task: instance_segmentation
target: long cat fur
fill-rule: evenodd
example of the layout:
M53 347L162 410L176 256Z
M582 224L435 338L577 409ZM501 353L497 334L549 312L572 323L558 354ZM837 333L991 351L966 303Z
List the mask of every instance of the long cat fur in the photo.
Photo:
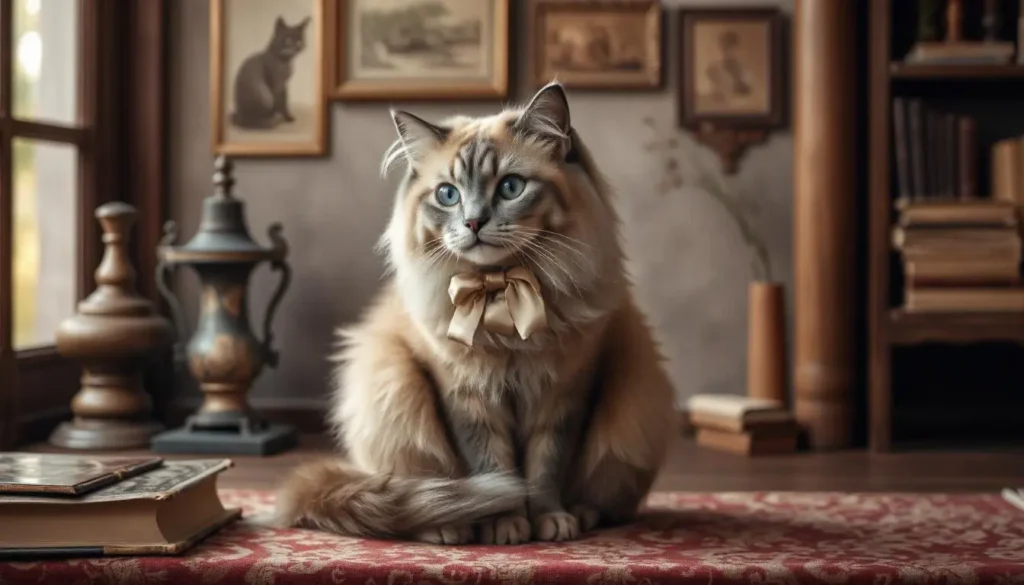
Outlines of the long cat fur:
M399 138L384 160L384 170L404 160L407 165L382 242L390 268L389 279L359 323L340 331L333 405L329 417L345 457L302 465L288 478L279 493L277 515L283 525L314 527L344 534L416 539L442 543L480 542L510 544L534 540L569 540L594 527L630 521L654 481L675 426L671 387L653 336L634 300L625 268L611 189L569 119L568 101L561 86L554 82L539 91L529 103L482 118L454 117L433 125L405 112L392 112ZM549 328L525 340L479 330L470 348L444 336L453 311L446 289L453 274L493 263L504 265L521 262L534 271L542 286ZM513 168L535 185L530 209L504 228L518 232L503 240L515 255L460 253L448 227L440 228L432 203L438 181L473 167L489 194L506 168Z

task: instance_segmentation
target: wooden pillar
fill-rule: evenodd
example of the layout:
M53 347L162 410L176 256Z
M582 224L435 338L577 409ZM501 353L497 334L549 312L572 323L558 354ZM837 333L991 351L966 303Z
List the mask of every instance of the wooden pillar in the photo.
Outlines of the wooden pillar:
M853 283L855 240L855 138L856 74L855 45L857 0L796 0L793 28L794 82L794 320L794 403L796 417L808 432L811 449L847 448L851 443L854 410L852 405L854 344L852 323L855 298Z

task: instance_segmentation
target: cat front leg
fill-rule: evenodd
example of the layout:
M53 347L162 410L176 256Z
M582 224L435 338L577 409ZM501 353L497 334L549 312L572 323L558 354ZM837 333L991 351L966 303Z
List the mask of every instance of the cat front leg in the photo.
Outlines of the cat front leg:
M444 401L446 413L457 445L473 474L497 472L516 473L516 452L512 432L512 420L510 410L474 390L458 390L449 394ZM522 506L511 514L483 522L479 527L479 541L484 544L513 545L527 542L530 538L530 526L527 516L527 507L524 499Z
M567 475L565 471L571 463L572 455L570 450L573 443L575 424L565 421L555 425L546 425L532 430L527 441L524 466L526 479L529 486L528 507L533 539L544 541L563 541L576 539L580 534L578 519L564 509L562 499L563 485Z
M589 418L580 455L574 462L567 500L583 531L599 525L615 525L631 521L652 485L666 456L669 444L678 427L673 406L673 389L651 333L638 309L631 303L616 316L606 334L606 345L602 358L602 370L596 381L593 411Z
M279 92L277 98L276 110L282 117L285 122L293 122L296 120L290 110L289 104L287 87L283 87Z

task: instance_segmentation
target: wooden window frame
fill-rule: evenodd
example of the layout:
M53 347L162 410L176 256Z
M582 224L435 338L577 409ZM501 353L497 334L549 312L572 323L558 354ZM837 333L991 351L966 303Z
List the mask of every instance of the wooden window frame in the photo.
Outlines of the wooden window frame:
M166 15L167 1L79 0L79 84L78 93L79 127L71 128L48 123L15 119L12 114L13 0L0 0L0 450L43 439L59 421L70 415L70 400L78 388L79 366L60 357L53 346L16 352L13 347L12 264L13 260L11 152L9 145L14 137L70 143L78 147L78 258L77 299L82 299L94 290L93 273L101 257L100 229L93 215L97 206L111 200L127 201L140 213L131 240L139 292L159 303L155 283L155 250L166 213ZM168 371L155 377L170 385Z

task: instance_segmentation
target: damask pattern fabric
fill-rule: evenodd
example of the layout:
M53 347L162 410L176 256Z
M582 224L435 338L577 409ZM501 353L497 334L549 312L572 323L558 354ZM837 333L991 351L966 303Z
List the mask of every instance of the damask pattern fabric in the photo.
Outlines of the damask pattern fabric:
M310 530L279 530L261 524L272 505L272 493L223 489L224 503L245 508L245 519L213 535L182 556L171 558L111 558L0 564L0 585L38 584L141 583L216 585L394 584L639 583L761 584L765 583L894 584L1024 583L1024 513L996 494L968 495L851 494L831 493L654 493L642 520L631 526L595 532L576 542L513 546L444 546L341 537Z

